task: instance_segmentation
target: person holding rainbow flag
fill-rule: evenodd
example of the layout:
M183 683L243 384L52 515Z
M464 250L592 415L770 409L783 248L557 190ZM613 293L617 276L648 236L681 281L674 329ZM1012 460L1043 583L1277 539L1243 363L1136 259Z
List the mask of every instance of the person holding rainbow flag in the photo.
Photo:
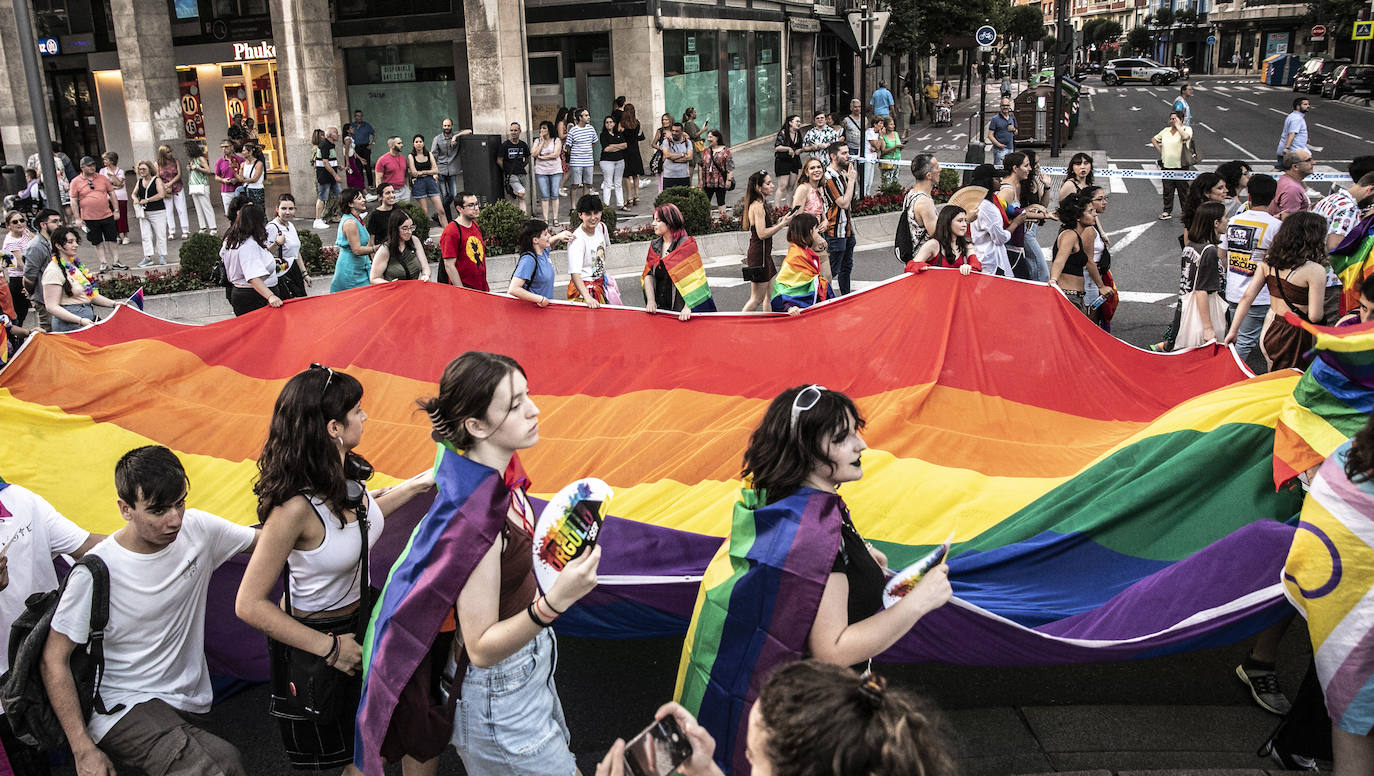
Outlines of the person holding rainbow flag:
M695 239L686 233L684 216L676 205L666 204L654 209L652 227L656 236L651 242L642 276L647 312L655 315L660 308L678 312L680 321L688 321L693 313L715 312L716 308L707 280L702 260Z
M829 259L819 257L812 246L824 244L818 218L803 211L793 218L788 229L788 250L782 267L775 277L770 305L773 311L797 315L804 309L830 298L829 287L832 277Z

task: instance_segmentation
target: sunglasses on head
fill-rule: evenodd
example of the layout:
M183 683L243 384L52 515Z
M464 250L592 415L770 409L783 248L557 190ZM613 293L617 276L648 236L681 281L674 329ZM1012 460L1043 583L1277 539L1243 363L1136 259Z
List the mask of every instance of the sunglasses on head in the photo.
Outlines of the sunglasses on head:
M317 370L322 370L326 372L328 376L324 385L321 390L320 397L322 402L334 376L334 370L331 368L318 363L311 363L308 369Z
M795 433L800 415L816 406L826 388L816 384L812 384L801 389L794 398L790 412L790 429Z

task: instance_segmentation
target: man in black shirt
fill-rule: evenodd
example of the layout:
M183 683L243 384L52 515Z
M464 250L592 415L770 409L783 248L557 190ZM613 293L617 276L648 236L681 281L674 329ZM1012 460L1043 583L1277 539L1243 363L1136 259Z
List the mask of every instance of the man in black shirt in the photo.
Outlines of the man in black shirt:
M521 139L521 126L513 122L510 126L507 139L502 142L497 162L502 171L506 190L514 197L522 211L528 214L528 205L526 200L527 174L527 164L530 154L530 149L527 143Z

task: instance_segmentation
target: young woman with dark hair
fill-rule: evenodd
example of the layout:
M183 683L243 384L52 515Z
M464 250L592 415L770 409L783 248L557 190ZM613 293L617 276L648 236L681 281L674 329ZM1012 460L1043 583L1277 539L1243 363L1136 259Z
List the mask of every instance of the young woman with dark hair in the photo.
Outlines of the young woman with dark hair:
M352 187L343 189L339 196L339 201L344 213L338 224L335 244L340 250L330 288L331 293L343 291L369 284L370 261L365 258L374 254L379 246L370 243L370 235L361 218L366 211L366 202L363 191Z
M361 407L363 387L352 375L314 364L288 381L275 402L267 438L258 461L259 477L254 487L262 533L238 589L235 608L238 617L276 642L271 651L274 688L290 681L280 657L287 648L323 658L328 666L352 678L359 674L362 639L369 611L360 606L369 580L363 565L363 537L372 546L382 533L386 515L434 485L429 470L395 487L369 495L360 484L372 468L353 451L360 442L367 415ZM274 708L289 759L296 768L320 770L353 762L353 725L361 683L355 678L334 698L338 705L328 723L285 718L287 708ZM287 580L286 609L273 600L272 591L285 568Z
M511 474L517 452L531 448L539 441L538 415L523 368L507 355L467 351L444 368L437 396L417 402L429 417L439 449L435 471L440 494L416 530L406 552L393 569L372 625L374 637L359 727L368 772L380 772L379 756L393 761L404 755L423 762L437 757L448 741L432 739L430 688L442 675L454 677L446 711L452 718L451 739L469 774L519 773L534 776L565 776L577 770L553 675L556 644L550 625L596 586L600 545L568 562L551 588L541 595L533 571L533 529L537 514L525 492L526 480ZM456 639L441 636L444 620L456 609ZM387 677L399 677L406 689L372 687ZM415 654L414 641L434 644L428 658ZM404 581L424 577L407 587Z
M388 221L388 233L386 241L378 246L371 263L370 280L371 284L383 284L399 280L415 280L428 281L430 277L430 267L423 244L415 233L415 223L407 211L398 211Z
M946 564L936 565L893 605L884 609L883 596L887 558L859 534L837 489L863 477L862 456L867 447L860 435L866 420L850 397L817 384L787 388L769 404L744 453L741 474L744 483L726 542L728 557L712 562L729 564L737 578L736 589L753 589L754 578L784 579L776 600L790 602L785 624L771 618L760 601L733 601L723 587L702 586L696 607L724 607L735 624L723 634L690 629L680 669L680 697L691 700L702 698L702 683L719 670L766 675L779 665L806 656L840 666L863 664L892 646L926 614L942 606L952 595ZM749 690L737 695L727 690L731 712L713 711L708 729L725 747L717 762L738 762L745 743L736 734L743 719L727 719L755 700ZM745 646L732 639L754 640L764 636L776 644L749 664L716 665L719 655L744 654Z
M1084 304L1085 292L1085 273L1101 290L1103 296L1109 296L1114 292L1102 279L1097 267L1091 260L1091 253L1085 246L1090 245L1096 235L1097 211L1081 194L1073 194L1060 201L1056 214L1062 228L1055 244L1055 257L1050 272L1049 285L1061 291L1075 307L1087 314Z
M277 278L275 258L267 248L266 221L262 208L250 201L240 208L225 237L219 253L227 272L229 282L234 286L228 299L237 317L266 306L281 307L282 301L276 294Z
M556 271L550 257L552 245L561 242L565 243L574 237L570 231L564 230L554 234L546 222L531 218L524 223L517 240L519 258L507 290L508 294L518 299L532 302L540 308L547 307L554 292L554 279Z
M411 199L422 207L427 216L437 220L441 228L447 225L448 220L439 189L438 178L439 173L436 161L429 153L425 145L426 141L424 135L416 134L412 140L412 150L407 156L406 164L411 182Z
M1090 278L1085 280L1085 304L1091 309L1096 303L1096 312L1089 316L1105 331L1110 331L1110 323L1119 304L1119 290L1116 286L1111 270L1110 238L1106 234L1106 230L1102 218L1109 205L1109 195L1107 190L1095 185L1085 187L1080 195L1097 214L1097 221L1094 227L1093 246L1090 259L1096 266L1105 284L1114 290L1101 304L1096 301L1102 296L1099 288Z
M774 280L770 304L772 311L796 316L804 309L830 298L829 285L833 278L828 252L823 258L815 250L825 244L819 220L812 214L803 212L796 215L789 224L787 236L788 250L782 266Z
M1258 263L1253 277L1237 307L1224 342L1229 344L1237 338L1239 325L1263 287L1270 291L1270 307L1261 332L1260 347L1271 370L1287 368L1305 369L1310 363L1309 353L1315 339L1306 330L1288 323L1283 314L1291 311L1311 323L1323 320L1326 276L1325 259L1326 219L1309 211L1298 211L1285 218L1263 260Z
M45 307L52 320L52 332L74 331L94 323L94 306L115 307L119 304L105 297L98 291L95 273L90 272L77 256L81 230L68 226L61 226L54 231L51 240L54 255L45 266L40 279Z
M801 167L800 152L802 140L800 115L792 114L786 117L775 138L774 155L774 173L777 185L772 207L780 208L790 195L791 190L795 188Z
M1190 240L1188 234L1191 229L1194 215L1201 204L1210 201L1225 204L1228 192L1228 188L1221 176L1213 172L1204 172L1199 174L1189 185L1181 205L1183 236L1179 239L1185 242Z
M773 178L764 169L751 174L747 182L742 217L742 225L749 235L743 271L743 279L750 284L750 295L741 312L763 311L767 303L773 277L777 274L777 267L772 255L772 244L775 233L787 228L797 211L789 211L775 221L767 200L774 192L775 186Z
M1240 196L1247 188L1252 172L1252 168L1248 163L1236 160L1224 163L1218 166L1215 171L1226 184L1227 190L1225 199L1226 213L1228 220L1240 210L1241 205Z
M1080 193L1086 186L1094 184L1094 165L1091 155L1079 151L1072 156L1067 167L1067 173L1058 193L1058 200L1062 202L1070 196Z
M946 205L941 210L937 219L935 230L931 238L921 245L914 258L906 267L906 272L921 272L926 266L956 268L964 275L982 271L982 265L972 250L972 243L968 236L969 219L966 211L956 205Z
M1023 152L1030 167L1029 175L1020 183L1019 200L1023 207L1046 206L1050 186L1039 164L1037 152L1028 149ZM1030 279L1039 282L1046 282L1048 278L1048 265L1038 238L1038 228L1042 221L1030 219L1025 225L1023 246L1031 273Z
M626 145L625 154L625 164L622 178L625 188L624 204L627 209L638 205L638 190L641 178L645 173L643 156L639 146L645 139L641 124L637 117L636 105L627 102L620 114L618 128L623 141Z
M1219 339L1218 333L1225 330L1227 308L1223 295L1225 284L1225 259L1221 254L1219 246L1226 233L1225 207L1220 201L1206 201L1197 206L1187 232L1188 243L1182 251L1178 320L1172 345L1175 350L1193 348Z
M656 236L650 243L644 269L641 276L646 300L646 312L654 315L661 309L678 312L679 320L688 321L693 313L715 312L716 308L706 277L703 264L694 238L687 234L683 215L676 205L666 204L655 208L653 215L652 228Z

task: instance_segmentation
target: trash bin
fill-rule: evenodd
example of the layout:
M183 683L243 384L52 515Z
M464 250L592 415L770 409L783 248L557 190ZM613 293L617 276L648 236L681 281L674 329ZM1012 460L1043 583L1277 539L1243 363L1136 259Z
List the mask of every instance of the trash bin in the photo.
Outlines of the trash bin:
M976 126L979 114L975 113L969 118L968 135L969 139L964 160L965 164L979 165L986 162L985 146L983 142L982 128ZM961 186L969 186L972 170L966 170L961 177Z
M1275 86L1290 86L1294 79L1301 65L1301 60L1297 55L1286 53L1277 53L1264 58L1262 65L1262 83Z
M502 138L493 134L473 134L461 138L459 153L464 188L476 194L480 206L484 207L504 197L504 184L500 170L496 163Z
M0 195L16 194L25 188L26 180L23 165L4 165L0 170Z

